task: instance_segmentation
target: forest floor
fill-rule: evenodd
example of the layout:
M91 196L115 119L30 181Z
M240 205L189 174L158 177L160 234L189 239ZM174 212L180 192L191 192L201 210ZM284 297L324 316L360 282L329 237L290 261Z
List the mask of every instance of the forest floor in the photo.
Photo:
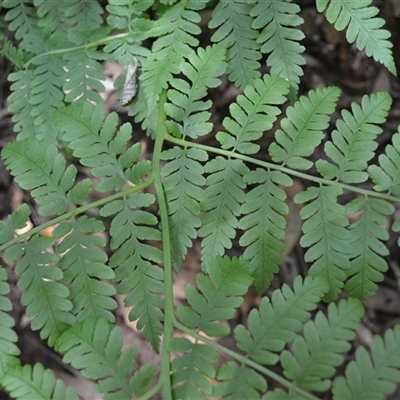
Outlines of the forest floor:
M300 94L319 87L338 86L342 91L338 106L332 117L332 131L342 109L348 109L353 101L360 102L363 95L381 91L389 92L394 100L388 118L378 139L379 147L376 157L383 151L400 124L400 79L391 75L386 69L370 59L346 42L344 34L336 32L313 7L308 7L309 1L303 1L302 16L305 21L303 28L307 36L303 44L306 48L305 56L307 61L301 81ZM23 307L20 302L20 292L16 285L17 279L11 267L0 261L10 272L11 298L14 305L13 315L20 340L18 344L22 352L21 358L24 363L34 364L39 361L73 386L84 400L102 399L92 390L92 383L84 379L75 371L63 363L60 356L46 346L36 332L32 332ZM358 328L356 342L368 347L374 334L380 334L400 322L400 251L397 245L397 237L393 233L388 242L390 253L386 258L389 269L375 297L365 302L366 314ZM276 276L269 291L279 287L284 283L291 284L295 276L306 273L308 268L304 260L303 251L299 244L301 225L298 207L290 199L305 186L299 179L288 191L288 204L290 209L284 262L280 271ZM33 210L32 221L35 226L44 222L29 194L18 188L2 164L0 164L0 218L4 218L24 202L29 204ZM119 326L123 329L126 347L135 343L140 349L138 364L153 363L157 365L159 360L133 324L128 319L128 310L123 307L123 298L118 298L120 306L116 313ZM7 109L7 99L10 83L6 80L13 67L4 59L0 59L0 148L15 137L11 116ZM194 242L179 274L175 279L174 287L177 304L185 302L184 287L187 283L194 283L196 274L200 271L200 242ZM221 122L228 113L228 108L239 93L224 77L223 84L213 95L215 132L222 128ZM393 37L395 61L400 72L400 10L393 10L389 1L383 2L382 14ZM250 291L233 323L243 323L252 308L258 305L260 298L256 292ZM132 121L125 109L121 110L114 91L110 89L104 96L109 111L118 111L121 117L121 122ZM152 145L137 125L133 125L136 139L142 141L144 150L143 157L151 158ZM122 70L117 64L104 64L111 83ZM261 140L261 152L265 152L273 137L266 135ZM212 134L202 140L211 145L216 143ZM312 156L316 161L322 155L322 146ZM400 389L388 399L400 399ZM240 255L238 247L231 250L231 255ZM231 346L228 338L223 345ZM0 392L0 400L7 398ZM264 63L263 72L269 72ZM395 212L398 219L400 210Z

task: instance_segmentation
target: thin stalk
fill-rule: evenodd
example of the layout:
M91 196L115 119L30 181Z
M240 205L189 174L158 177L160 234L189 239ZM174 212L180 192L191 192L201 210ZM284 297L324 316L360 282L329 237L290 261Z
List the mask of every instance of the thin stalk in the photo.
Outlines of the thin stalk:
M171 252L169 226L167 204L161 178L161 173L160 156L162 149L164 138L167 133L165 126L165 119L164 104L166 101L166 91L164 90L160 96L158 121L153 158L154 184L158 201L161 224L163 243L164 278L165 308L163 342L161 356L161 366L160 379L162 383L163 399L168 399L172 398L171 393L170 368L170 344L173 332L174 314L172 271Z
M391 202L400 203L400 198L395 196L357 187L342 183L338 181L326 180L327 179L317 177L275 164L230 151L180 139L178 139L168 134L167 133L165 140L179 145L183 147L190 147L202 149L208 152L238 159L260 166L266 169L278 170L289 175L298 177L305 180L314 182L323 185L338 186L348 191L359 193L367 197L379 198Z

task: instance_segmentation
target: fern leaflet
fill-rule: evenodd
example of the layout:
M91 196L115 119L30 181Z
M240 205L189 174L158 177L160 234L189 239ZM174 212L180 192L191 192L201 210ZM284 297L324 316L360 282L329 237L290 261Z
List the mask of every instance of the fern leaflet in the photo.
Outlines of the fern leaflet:
M352 103L352 109L353 115L347 110L342 111L343 120L337 120L337 129L332 134L332 141L325 142L325 154L334 161L337 166L325 160L318 160L316 166L318 170L324 178L330 180L335 179L340 180L346 183L357 183L362 182L368 179L368 174L364 171L367 167L367 162L374 156L374 152L378 146L374 139L383 131L377 124L385 122L392 101L388 93L381 92L367 96L363 96L361 108L357 103Z
M197 55L193 50L186 56L189 62L182 63L181 72L185 77L191 81L191 85L179 78L173 78L170 84L174 89L169 89L167 95L170 102L165 105L166 114L176 121L166 121L166 125L170 133L177 137L183 137L188 136L194 139L207 134L212 130L213 125L208 121L211 115L207 110L211 107L211 101L200 101L207 93L207 88L218 87L221 81L216 78L225 72L226 66L224 61L226 49L221 45L207 46L206 49L199 48Z
M388 216L394 214L394 207L390 204L382 200L367 197L363 199L357 199L348 204L346 209L349 214L355 214L362 211L360 218L349 226L351 237L352 256L351 267L347 272L349 279L345 286L345 290L349 292L354 297L364 300L373 296L378 288L375 282L379 282L383 280L383 274L388 268L386 261L383 257L389 254L388 248L381 242L389 239L389 235L386 229L382 227Z
M303 19L299 16L300 8L297 4L290 4L291 0L278 1L270 0L265 0L255 5L251 11L251 16L255 17L252 27L255 29L263 29L257 38L257 42L261 44L261 52L270 54L267 59L267 65L271 67L271 74L279 76L288 81L293 89L297 90L300 81L299 77L303 75L303 71L301 66L305 64L305 59L301 54L306 49L298 43L305 37L301 30L293 28L303 24Z
M1 384L8 392L12 396L21 400L44 399L71 400L78 400L79 398L72 388L66 386L62 379L56 379L53 371L49 369L44 369L42 364L37 363L32 367L31 365L19 366L13 368L7 372L7 374L0 379Z
M374 190L381 192L387 192L396 196L400 197L400 155L399 151L400 147L400 126L397 132L392 137L392 145L388 145L385 150L385 154L379 154L379 166L375 165L368 166L368 172L373 182L375 183Z
M21 258L15 269L16 274L21 275L17 285L23 292L21 299L21 303L27 306L26 315L33 318L31 325L32 329L36 330L40 329L40 335L42 339L48 338L49 345L53 346L55 342L67 328L75 323L75 317L71 314L72 304L68 298L69 294L68 290L60 281L63 276L61 270L55 265L58 260L58 256L44 250L53 244L54 240L49 237L40 237L36 235L26 242L22 244L15 245L7 250L4 257L7 263Z
M72 0L70 6L66 12L65 16L72 22L73 28L78 29L83 29L87 28L90 30L92 30L100 28L103 22L102 17L103 10L98 0L86 2L83 2L79 0Z
M264 292L267 288L272 280L274 273L278 272L280 266L283 258L279 255L284 251L285 247L282 241L285 237L285 231L286 221L284 217L288 212L288 207L285 202L286 192L278 186L292 186L292 179L279 171L266 172L265 170L259 168L244 176L244 182L249 185L258 184L255 188L250 190L246 195L245 200L241 207L241 212L244 216L240 220L239 226L244 232L239 241L240 245L246 247L243 256L244 260L249 261L249 268L253 275L256 287L259 293Z
M198 290L189 283L184 290L190 307L183 306L178 308L178 315L184 324L192 329L203 332L209 336L219 337L226 336L229 332L229 328L217 321L231 318L235 310L243 301L242 297L247 291L252 279L244 262L236 258L231 259L227 257L216 257L210 268L210 278L200 273L197 277ZM202 374L211 378L215 377L215 368L212 364L218 360L218 352L202 344L189 342L186 338L174 339L170 350L182 352L186 354L172 361L172 369L173 373L172 380L177 398L203 398L202 392L207 395L211 395L212 387Z
M281 360L285 376L293 381L299 386L306 389L314 391L324 391L328 390L331 384L330 378L334 376L336 371L335 367L343 363L343 359L342 354L348 352L351 346L349 341L354 339L355 335L354 331L364 313L363 307L358 300L350 298L349 300L341 300L337 307L334 302L329 304L327 318L321 311L316 314L315 321L310 320L304 325L303 336L297 336L292 345L292 354L285 349L281 354Z
M210 174L206 179L205 200L201 203L201 207L205 212L202 218L202 225L199 231L199 236L203 237L202 244L202 253L203 267L207 269L211 259L217 255L223 255L226 248L232 248L232 239L235 237L239 222L237 217L240 215L240 205L245 199L243 178L249 171L248 167L240 160L232 159L226 159L218 155L216 158L208 162L205 166L205 172Z
M14 319L6 312L12 310L12 303L6 296L10 290L8 283L7 284L8 274L4 268L0 268L0 377L2 377L13 367L19 364L19 361L17 357L20 353L20 351L16 345L18 338L16 332L12 329L15 324Z
M313 90L308 93L308 97L302 95L295 104L287 109L287 117L281 121L282 130L279 130L275 133L276 143L272 143L269 148L269 153L272 159L276 163L281 163L295 169L306 170L312 167L312 162L303 158L310 156L321 142L324 137L323 130L327 128L329 124L329 116L334 110L340 94L340 90L335 87L328 87L326 88Z
M64 354L63 361L70 364L75 368L80 369L86 378L98 380L99 383L95 386L96 391L107 394L106 400L128 400L136 398L136 394L143 392L148 389L148 385L155 372L154 365L145 365L130 378L137 353L137 348L132 346L121 353L123 338L121 330L117 327L113 327L103 318L97 319L90 317L65 332L57 342L58 349Z
M111 257L109 263L110 267L115 268L116 280L118 284L118 293L127 293L124 306L133 307L129 315L131 321L138 320L137 329L143 329L143 333L157 352L158 350L162 325L164 301L160 296L164 291L163 280L163 270L155 264L162 263L162 255L161 250L146 243L148 241L161 241L161 233L152 226L158 224L157 218L145 210L137 210L137 208L147 207L154 203L155 198L152 194L135 193L126 200L117 200L106 205L101 211L101 216L108 216L116 214L111 224L110 233L112 237L110 246L115 252Z
M261 364L268 364L273 365L278 361L279 357L276 353L282 351L286 343L292 342L297 334L302 328L305 322L310 319L310 311L314 310L328 288L326 281L317 277L308 277L303 281L299 275L294 282L294 288L292 291L285 283L280 290L275 290L270 301L266 296L262 299L259 311L253 310L250 312L248 320L248 330L242 324L235 328L235 338L240 349L246 352L247 356Z
M183 150L178 147L162 152L161 159L169 161L162 170L162 175L166 176L163 182L165 189L165 195L168 201L168 208L171 236L171 244L172 258L175 269L179 269L180 264L187 252L187 248L191 246L191 239L197 238L197 228L201 226L200 215L200 203L204 197L204 193L201 187L205 185L204 168L201 162L207 161L208 156L205 151L198 149L191 149Z
M15 230L25 228L30 216L30 210L28 204L22 204L19 209L15 211L10 215L7 218L6 222L0 221L0 245L4 244L10 240L15 236Z
M192 53L191 47L196 47L199 42L194 36L199 34L201 30L197 24L200 20L200 15L192 10L200 10L206 6L205 2L199 2L195 0L190 0L183 3L181 2L169 8L156 23L154 28L147 33L151 36L163 36L157 39L153 44L152 51L143 67L143 72L140 78L145 91L148 102L148 109L153 110L158 100L162 89L166 89L172 78L172 74L178 74L180 71L180 65L186 55Z
M114 278L114 273L110 268L104 264L107 260L107 256L100 248L105 246L105 240L99 236L90 235L93 233L104 231L104 226L101 222L94 219L84 216L75 221L68 222L64 221L55 227L53 232L53 236L56 240L62 238L61 242L57 247L57 252L62 255L59 265L60 269L64 272L62 283L69 287L70 293L69 297L73 304L73 308L71 312L75 315L78 321L85 320L89 315L98 318L104 317L110 322L114 322L115 318L109 310L115 309L117 305L116 301L112 297L115 293L115 289L108 283L104 281Z
M309 201L310 203L303 207L300 213L301 218L306 220L303 224L302 229L304 234L300 240L301 247L309 247L305 255L305 260L313 263L309 271L310 275L323 277L328 281L330 289L325 298L326 301L331 301L337 298L343 288L347 272L350 268L350 258L352 250L350 243L351 236L349 232L346 228L348 225L348 220L345 216L345 208L336 202L337 197L342 193L342 189L337 186L321 186L317 187L310 187L304 192L297 194L294 201L301 204Z
M350 2L346 0L316 0L318 12L322 12L326 10L326 17L329 22L333 24L339 32L347 27L346 36L349 43L355 42L359 50L365 50L368 57L372 56L376 61L384 64L392 74L397 75L396 68L391 49L393 46L389 40L390 34L387 30L381 29L385 22L382 18L375 17L379 12L378 7L371 7L372 0L356 1Z
M286 100L286 96L289 90L287 83L278 77L269 75L265 75L263 80L257 79L253 82L253 86L247 86L244 91L244 95L239 95L236 103L231 104L229 108L231 114L234 119L227 117L223 119L223 126L231 133L218 132L216 138L220 142L223 149L230 149L245 154L253 154L257 152L260 146L251 142L259 139L262 135L264 131L271 129L277 117L281 112L279 108L274 105L282 105Z
M210 29L218 28L210 39L214 42L223 42L227 48L227 57L228 67L227 72L229 78L238 88L243 89L248 85L252 85L255 79L260 76L259 69L260 65L259 60L261 55L259 51L259 45L256 40L258 32L252 28L253 19L250 15L251 5L242 0L225 1L218 2L212 13L212 17L208 25Z
M386 394L393 392L399 380L400 374L400 326L398 325L393 329L386 330L384 340L379 336L375 336L372 341L371 350L371 357L363 346L356 349L355 360L350 362L346 368L345 377L341 376L336 378L333 383L333 390L334 400L351 400L366 399L383 400Z

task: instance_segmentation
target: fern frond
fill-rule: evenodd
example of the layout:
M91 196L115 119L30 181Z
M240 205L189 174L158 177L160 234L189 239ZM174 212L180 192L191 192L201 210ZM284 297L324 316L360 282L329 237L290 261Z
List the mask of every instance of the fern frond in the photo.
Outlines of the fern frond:
M367 299L373 296L378 288L375 282L379 282L383 280L383 274L388 269L388 265L383 257L389 254L388 248L381 242L389 239L389 235L386 229L382 226L387 220L387 216L394 214L394 206L382 200L367 197L363 199L356 199L346 206L346 213L351 214L362 213L359 219L350 225L352 254L351 267L347 272L349 279L345 286L345 290L350 292L351 295L361 300Z
M295 392L291 392L289 393L285 392L281 389L276 389L273 391L269 391L260 399L265 400L307 400L307 398Z
M155 366L147 365L137 372L130 378L137 353L137 348L133 346L121 353L123 342L122 332L119 327L112 327L104 318L96 319L90 316L86 319L64 333L57 342L57 349L64 354L63 361L82 371L82 375L89 379L93 379L99 382L95 387L96 392L107 393L106 400L128 400L135 398L136 394L148 389L148 385L155 372Z
M33 106L30 102L32 95L32 82L34 78L34 74L33 70L22 70L20 71L9 73L8 80L12 82L11 89L12 92L8 98L10 104L8 110L14 114L11 120L16 123L13 128L15 132L19 132L18 139L21 139L33 137L38 137L41 128L35 125L35 119L32 113Z
M280 163L294 169L306 170L312 167L312 162L304 159L313 153L315 149L321 142L324 137L323 131L329 126L329 116L334 110L340 94L340 90L335 87L328 87L326 88L313 90L308 93L308 97L302 95L297 102L286 110L287 117L281 121L282 130L280 129L275 133L276 143L272 143L269 148L269 153L272 159L276 163Z
M378 145L375 141L376 138L383 130L376 125L386 121L386 118L392 102L390 95L385 92L374 93L371 96L363 95L361 107L358 103L352 103L352 114L346 110L342 111L343 120L337 120L337 130L332 132L332 141L327 141L324 148L326 155L334 161L335 165L325 160L317 160L316 165L317 169L325 179L336 179L348 183L358 183L363 182L368 179L368 174L364 171L367 167L367 162L373 158L376 149Z
M313 263L309 271L309 275L324 277L328 282L330 289L325 298L326 301L331 301L337 298L343 288L347 273L350 268L350 259L352 251L350 243L351 236L348 230L346 229L349 223L345 215L345 207L337 203L337 197L342 193L342 189L338 186L320 186L318 187L311 187L295 196L294 201L300 204L311 202L303 207L300 212L300 216L304 221L302 228L304 234L300 240L300 246L309 248L305 254L305 261Z
M65 54L64 58L67 62L65 66L67 72L65 73L63 90L67 93L65 99L68 102L84 102L89 101L95 103L101 103L102 99L98 92L105 92L104 85L101 83L106 79L103 66L101 64L97 59L99 56L96 51L91 51L86 49L84 50L76 51ZM83 44L78 41L78 45Z
M229 327L216 321L231 319L235 310L243 301L242 297L247 291L252 282L246 263L242 260L235 257L231 259L227 256L223 257L217 256L210 265L209 276L198 274L196 279L198 286L198 291L194 286L187 284L185 288L186 299L191 307L182 306L178 308L178 316L186 326L203 332L209 336L218 337L226 336L229 332Z
M10 240L15 236L15 230L25 228L30 216L30 207L26 204L22 204L19 209L13 212L12 214L8 216L6 222L0 221L0 245L4 244Z
M65 14L67 10L71 5L71 1L65 2L50 2L46 0L34 0L34 4L37 9L38 22L38 26L46 29L46 33L48 32L51 36L58 35L64 35L64 41L68 31L68 26L70 21L67 19Z
M391 137L392 144L387 146L386 145L385 154L379 154L379 166L375 165L368 166L368 173L375 185L373 189L379 192L388 192L388 193L398 197L400 196L400 127L398 127L398 131Z
M386 394L389 394L394 391L399 381L400 375L400 326L396 325L394 329L387 330L383 339L379 336L374 336L371 346L371 356L364 347L359 347L356 351L355 356L355 360L350 362L346 368L345 377L341 376L336 378L333 383L333 390L334 400L351 400L366 399L383 400Z
M73 188L72 187L75 181L77 170L75 166L71 165L66 168L66 161L60 152L59 154L55 145L49 144L31 137L31 139L9 142L2 152L2 156L7 167L11 172L16 182L24 189L33 189L31 194L35 199L37 203L41 205L40 210L41 215L48 215L63 214L74 200L83 202L84 198L88 195L91 188L91 183L89 179L85 179Z
M264 377L252 369L248 368L243 365L239 365L232 361L229 361L220 367L215 378L219 381L215 386L213 396L221 396L225 400L232 400L236 399L249 400L255 400L260 398L259 392L265 392L267 388L267 385Z
M329 22L333 24L338 31L346 29L346 37L349 43L355 42L359 50L365 50L367 57L373 57L375 61L382 63L392 74L397 75L394 61L391 49L393 45L388 39L391 37L390 32L382 28L385 22L382 18L376 17L379 12L379 8L370 6L373 0L355 1L350 2L346 0L317 0L316 3L318 11L322 12L326 10L326 17Z
M86 28L91 29L95 29L100 28L103 21L102 17L103 11L102 7L97 0L92 0L88 2L83 2L79 0L73 0L69 2L70 6L66 12L65 15L72 26L70 28L82 29Z
M49 369L44 369L43 364L37 363L32 367L31 365L19 366L13 368L8 371L7 374L0 379L1 384L13 398L21 400L44 399L71 400L79 400L78 396L71 387L67 387L62 379L56 379L53 371Z
M10 292L10 288L7 282L8 274L4 268L0 268L0 377L3 377L11 368L21 363L17 357L20 353L19 349L15 344L18 340L16 332L12 329L15 324L14 320L7 312L13 309L11 301L5 296ZM0 379L1 384L1 378Z
M305 59L301 54L306 49L299 42L305 37L301 30L296 28L305 21L299 16L300 8L297 4L291 4L291 0L278 1L272 0L265 0L255 5L251 11L251 16L256 17L252 25L253 29L263 29L257 38L257 42L261 45L261 52L266 53L270 53L267 59L267 66L271 67L270 73L279 76L288 81L293 88L297 90L303 71L301 66L305 64Z
M192 82L190 84L182 79L174 78L170 83L173 89L168 90L167 96L170 103L165 104L165 112L176 121L167 121L166 125L170 133L177 137L183 137L188 136L194 139L207 134L212 130L213 124L208 121L211 115L207 110L212 106L211 100L203 101L202 99L207 95L207 88L211 88L219 86L221 82L217 78L223 74L226 70L225 55L226 49L221 45L216 45L212 46L208 46L203 50L200 46L197 54L192 50L186 56L189 62L185 62L181 64L181 73Z
M212 29L218 28L211 38L212 42L223 42L227 47L227 57L228 67L227 72L229 78L238 88L243 89L248 85L252 85L255 79L260 77L260 72L257 70L261 67L258 60L262 57L259 51L260 46L257 42L258 32L252 28L253 19L250 15L251 5L242 0L219 1L213 11L208 27Z
M204 170L202 163L208 160L208 156L206 152L202 150L193 148L184 150L178 147L164 151L161 155L161 159L170 161L164 167L161 174L165 177L163 183L165 190L165 195L168 202L168 210L170 225L172 258L175 269L179 269L180 265L186 254L187 250L192 244L192 239L197 238L197 228L201 227L200 215L200 203L204 198L204 190L200 187L205 185Z
M55 342L67 328L75 323L75 317L71 314L72 304L68 297L70 292L60 281L63 277L61 270L56 266L58 258L55 254L45 251L53 245L54 240L49 237L42 237L35 235L28 241L22 244L15 245L7 250L5 254L4 259L8 262L14 261L21 258L18 262L15 269L16 274L20 276L18 283L18 287L23 291L21 298L21 303L27 306L26 315L33 318L31 325L32 329L36 330L40 329L40 335L42 339L48 339L49 346L53 346Z
M117 308L117 303L112 297L115 293L115 288L103 280L112 280L115 276L111 268L106 265L107 257L105 253L98 248L105 247L105 241L102 237L91 234L104 231L104 226L100 221L84 216L75 221L63 221L53 230L53 238L58 239L62 238L61 242L57 247L57 252L63 255L58 265L64 273L62 283L70 289L70 298L73 304L72 312L80 322L90 315L99 318L103 317L110 322L116 321L114 316L109 310Z
M7 30L15 32L15 37L17 40L21 40L20 47L24 47L26 41L33 37L40 39L42 30L39 28L38 23L37 13L32 0L22 2L15 0L4 0L1 5L5 8L9 9L4 17L5 21L8 21Z
M172 338L170 345L170 350L174 352L185 353L171 362L171 369L172 375L171 382L173 398L177 400L181 399L183 400L187 399L206 400L212 393L212 386L209 380L215 378L216 372L215 368L213 364L217 362L219 355L217 351L208 345L190 342L187 338Z
M361 303L357 299L350 298L347 300L341 300L337 307L335 303L330 303L328 307L328 316L326 317L321 311L316 314L315 321L309 320L304 326L303 336L297 336L292 345L291 352L284 350L281 354L281 362L284 369L284 373L287 378L295 382L296 385L311 391L317 391L321 392L329 389L331 385L330 378L334 376L336 372L335 368L343 363L344 360L342 355L350 350L351 346L349 342L355 338L355 330L364 314L364 310Z
M278 77L265 74L263 80L259 79L255 79L252 86L247 86L244 90L244 95L239 95L236 102L230 105L229 109L232 117L225 117L223 121L223 126L231 133L218 132L216 138L220 142L223 149L231 149L243 154L253 154L259 151L260 146L251 142L257 140L262 136L263 132L271 129L281 111L276 105L280 105L284 103L289 90L288 84Z
M286 344L292 342L296 336L296 332L299 332L303 327L305 322L310 319L310 311L314 310L321 299L328 289L326 281L318 277L309 276L303 281L299 275L294 281L294 287L292 291L285 283L280 290L275 290L270 301L266 296L262 299L259 310L252 310L249 315L248 322L248 330L242 324L235 328L235 338L240 349L246 352L247 356L261 364L274 364L278 361L279 357L276 353L281 352Z
M292 186L292 179L279 171L268 172L259 168L244 176L243 180L247 185L257 184L257 186L246 194L245 200L241 207L241 214L244 214L239 223L239 229L243 229L244 233L238 241L241 246L246 247L243 255L243 259L249 262L249 268L254 278L255 286L259 293L263 293L267 288L272 280L274 273L278 272L280 266L282 262L282 258L280 254L286 249L282 241L286 236L285 231L286 221L284 217L289 211L288 207L285 202L286 196L285 191L280 186Z
M147 243L161 240L161 232L152 227L158 223L155 216L146 211L137 209L150 206L156 199L152 194L137 193L132 195L126 200L117 200L106 205L101 211L101 216L108 216L116 214L111 224L110 233L112 237L110 246L115 252L111 257L109 263L110 267L114 268L116 276L115 280L118 284L118 293L127 293L124 306L133 307L128 317L131 321L138 320L137 329L143 329L143 333L157 352L162 328L164 301L160 296L164 291L163 282L163 270L155 264L162 263L162 254L160 249Z
M125 184L137 183L150 170L150 161L143 161L135 164L141 153L141 144L137 143L127 149L127 143L131 139L132 127L129 123L123 124L115 134L118 123L118 117L116 113L110 113L104 121L104 106L101 104L94 106L88 102L58 109L54 115L55 122L64 132L63 139L68 142L68 146L73 150L73 155L80 159L81 164L92 168L92 175L103 178L96 186L96 190L104 192L121 190Z
M205 199L201 204L201 208L205 212L201 219L202 225L198 232L200 237L203 237L202 244L202 252L203 268L208 269L208 265L210 260L217 255L223 255L225 250L232 247L232 240L235 236L239 223L237 218L240 214L240 204L244 202L245 198L244 189L246 186L242 179L249 171L248 167L240 160L236 159L226 159L218 155L216 158L208 162L205 166L205 172L210 174L206 179Z
M167 10L156 23L154 29L148 33L151 36L162 36L153 43L152 50L143 67L143 72L140 77L141 83L146 93L146 97L148 101L148 107L151 111L158 101L161 91L167 88L168 84L172 79L172 74L176 74L180 73L180 67L185 57L192 52L191 48L196 46L200 43L194 36L200 34L201 30L198 24L201 20L199 13L192 11L204 8L207 3L194 0L190 0L186 2L181 2L167 9Z
M7 39L5 39L2 44L0 52L0 54L6 58L12 63L20 70L25 60L25 52L20 48L15 47L11 41Z

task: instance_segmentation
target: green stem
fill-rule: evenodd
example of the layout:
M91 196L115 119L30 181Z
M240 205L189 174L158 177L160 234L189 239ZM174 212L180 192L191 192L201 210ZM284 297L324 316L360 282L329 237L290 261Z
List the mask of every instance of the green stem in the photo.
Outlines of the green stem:
M160 379L162 383L163 398L168 399L172 398L171 392L170 369L170 343L173 331L174 315L172 272L171 252L169 226L167 204L163 187L161 180L161 173L160 156L162 149L164 138L167 133L165 126L165 118L164 105L166 101L166 91L164 90L160 96L158 121L153 158L154 184L158 201L161 224L163 242L164 282L165 287L164 291L165 295L165 313L164 322L163 343L161 357L161 366Z
M90 48L97 47L113 41L119 39L127 37L130 33L123 33L115 35L108 36L97 41L73 47L49 51L38 55L33 57L23 65L23 68L26 69L28 68L30 64L39 58L46 56L60 54L64 54L81 50L86 50Z
M49 227L60 223L65 220L86 212L91 209L99 207L112 201L139 191L141 191L147 187L153 184L154 178L153 176L149 176L151 177L145 182L136 186L134 186L122 191L93 202L89 204L76 208L73 210L60 216L50 220L22 234L15 237L15 238L0 246L0 252L13 245L21 241L23 241Z
M242 160L249 163L260 166L266 169L278 170L289 175L298 177L299 178L317 183L321 185L329 185L338 186L348 191L359 193L365 196L373 197L396 203L400 203L400 198L395 196L353 186L336 181L332 181L317 177L275 164L230 151L180 139L178 139L168 134L167 133L165 140L179 145L183 147L192 147L201 149L211 153L222 155L228 158L230 157Z
M272 379L286 387L290 390L297 393L306 399L311 400L319 400L318 398L307 392L299 388L295 385L272 371L251 360L246 357L235 352L195 332L188 328L177 320L175 320L174 323L175 327L188 334L194 338L207 344L218 351L227 355L241 363L245 364L262 373L266 375Z

